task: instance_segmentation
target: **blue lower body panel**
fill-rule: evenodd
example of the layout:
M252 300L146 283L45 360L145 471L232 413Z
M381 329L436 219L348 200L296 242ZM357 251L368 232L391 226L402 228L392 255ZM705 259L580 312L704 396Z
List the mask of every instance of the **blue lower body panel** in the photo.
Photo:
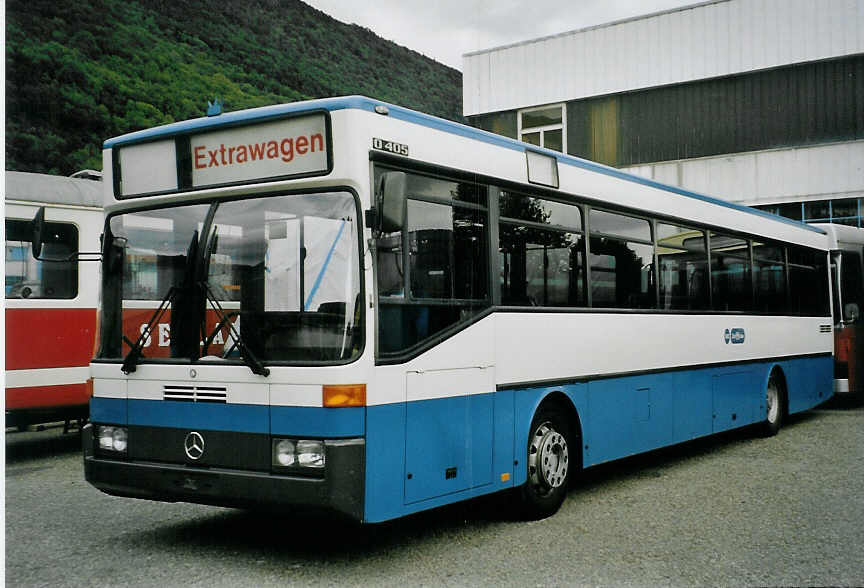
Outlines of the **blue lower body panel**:
M582 465L590 466L765 420L765 387L774 368L782 370L790 413L806 410L828 399L833 394L833 357L821 356L625 376L550 385L517 386L488 393L356 408L336 409L225 404L189 404L176 402L94 398L91 403L91 421L135 427L231 432L265 438L263 461L269 466L269 435L305 438L356 439L365 443L364 465L355 467L364 521L377 522L521 485L526 481L526 455L530 424L538 407L551 393L571 403L576 418L572 429L581 433L580 442L571 444L581 451Z
M367 522L379 522L512 487L514 440L514 391L501 392L367 407L366 518Z
M771 371L777 366L784 375L790 414L809 409L827 400L833 393L833 357L820 356L598 379L590 381L499 390L492 394L367 407L367 454L365 520L380 521L520 485L526 481L525 457L531 420L540 404L550 394L564 394L580 419L575 425L581 432L582 463L586 467L764 421L766 413L765 390Z

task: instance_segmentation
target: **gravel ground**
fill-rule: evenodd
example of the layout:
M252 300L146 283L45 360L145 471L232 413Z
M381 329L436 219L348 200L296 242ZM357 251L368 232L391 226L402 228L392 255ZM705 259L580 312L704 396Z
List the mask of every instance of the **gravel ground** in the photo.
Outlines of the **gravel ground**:
M663 586L863 585L864 575L864 408L832 405L793 418L776 438L763 439L743 430L590 469L571 490L560 512L547 520L525 523L508 519L506 499L500 496L440 509L382 525L360 527L323 520L264 516L226 509L184 504L166 504L116 498L101 494L84 482L77 437L54 430L6 434L6 582L8 586L209 586L345 585L560 586L564 585Z

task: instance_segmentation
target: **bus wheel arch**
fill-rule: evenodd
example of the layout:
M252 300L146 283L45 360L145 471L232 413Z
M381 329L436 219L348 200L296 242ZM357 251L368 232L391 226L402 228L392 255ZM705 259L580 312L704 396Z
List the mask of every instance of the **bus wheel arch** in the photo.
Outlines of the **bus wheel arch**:
M779 365L774 365L769 372L764 388L765 417L761 424L761 431L764 437L773 436L777 434L788 414L788 388L785 373Z
M532 417L525 454L526 481L517 491L524 518L539 519L550 516L557 511L565 498L569 484L582 466L582 444L581 425L577 411L568 397L559 391L545 397L538 405Z

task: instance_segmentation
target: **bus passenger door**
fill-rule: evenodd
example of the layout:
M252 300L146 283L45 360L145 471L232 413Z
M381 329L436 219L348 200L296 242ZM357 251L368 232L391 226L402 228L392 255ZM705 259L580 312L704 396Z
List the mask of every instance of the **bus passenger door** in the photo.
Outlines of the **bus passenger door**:
M405 503L408 504L489 484L492 480L492 458L494 411L494 366L439 370L411 371L406 373L407 406L406 411L406 440Z

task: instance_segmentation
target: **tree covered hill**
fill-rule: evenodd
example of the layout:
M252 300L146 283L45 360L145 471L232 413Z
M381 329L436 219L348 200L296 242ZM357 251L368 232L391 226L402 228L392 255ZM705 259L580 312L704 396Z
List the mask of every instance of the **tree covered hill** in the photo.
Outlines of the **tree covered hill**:
M101 144L108 137L173 121L205 115L208 99L221 98L226 111L311 98L362 94L453 120L461 120L461 73L387 40L360 26L344 24L297 0L6 0L6 169L67 175L83 168L101 169Z

